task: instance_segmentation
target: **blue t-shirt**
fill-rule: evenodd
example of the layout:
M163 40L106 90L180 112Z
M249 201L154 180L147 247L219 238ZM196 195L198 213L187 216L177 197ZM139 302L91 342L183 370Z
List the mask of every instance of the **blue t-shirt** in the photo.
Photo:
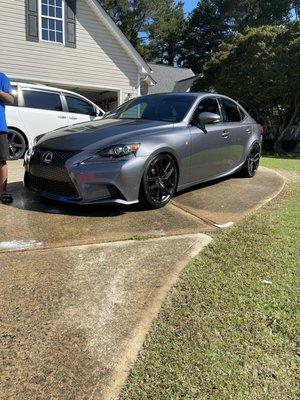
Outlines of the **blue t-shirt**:
M9 94L12 94L12 90L9 79L8 78L5 74L0 72L0 90ZM5 104L4 102L0 100L0 132L5 132L7 131L7 127L5 115Z

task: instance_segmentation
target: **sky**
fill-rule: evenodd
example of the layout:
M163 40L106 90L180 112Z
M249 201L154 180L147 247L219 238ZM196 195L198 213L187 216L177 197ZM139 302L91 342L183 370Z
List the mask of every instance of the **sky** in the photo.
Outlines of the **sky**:
M197 5L199 0L184 0L185 11L188 12L189 12L194 9L196 5Z

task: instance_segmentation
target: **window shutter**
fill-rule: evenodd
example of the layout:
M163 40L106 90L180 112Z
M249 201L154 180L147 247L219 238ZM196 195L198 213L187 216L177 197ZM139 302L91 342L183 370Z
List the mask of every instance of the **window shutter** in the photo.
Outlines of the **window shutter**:
M26 39L29 41L38 42L39 40L39 29L38 8L38 0L27 0L25 1L26 23Z
M65 46L75 48L76 46L76 0L65 0Z

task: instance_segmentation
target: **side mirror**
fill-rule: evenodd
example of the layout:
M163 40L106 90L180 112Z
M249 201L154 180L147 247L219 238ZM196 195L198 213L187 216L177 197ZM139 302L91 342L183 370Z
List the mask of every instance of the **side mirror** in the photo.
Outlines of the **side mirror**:
M198 116L200 125L202 125L218 123L221 121L221 118L219 114L217 114L209 112L203 112Z

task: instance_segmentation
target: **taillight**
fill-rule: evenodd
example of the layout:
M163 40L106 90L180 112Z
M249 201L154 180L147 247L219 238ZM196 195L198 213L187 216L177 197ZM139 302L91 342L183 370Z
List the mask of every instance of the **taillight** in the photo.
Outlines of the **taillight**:
M259 132L261 136L263 136L265 132L265 128L261 125L259 127Z

